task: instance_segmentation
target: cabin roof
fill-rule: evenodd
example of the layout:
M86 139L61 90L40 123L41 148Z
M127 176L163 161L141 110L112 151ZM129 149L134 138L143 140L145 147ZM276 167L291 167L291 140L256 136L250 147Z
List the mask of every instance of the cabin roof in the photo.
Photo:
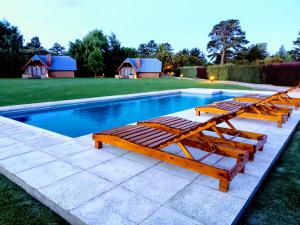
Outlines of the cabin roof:
M132 65L138 73L139 72L155 72L160 73L162 69L162 62L156 58L140 58L141 61L140 66L141 67L138 67L137 62L138 58L126 58L118 69L119 71L120 69L124 63L128 63Z
M39 61L46 66L49 70L54 71L73 71L77 70L76 60L69 56L51 56L51 64L49 67L47 64L47 55L34 55L24 67L25 67L32 61Z

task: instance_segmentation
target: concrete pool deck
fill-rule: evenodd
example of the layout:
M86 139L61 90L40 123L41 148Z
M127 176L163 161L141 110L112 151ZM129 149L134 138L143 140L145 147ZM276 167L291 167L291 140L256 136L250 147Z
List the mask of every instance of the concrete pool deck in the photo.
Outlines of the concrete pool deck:
M264 133L268 135L268 140L263 151L256 154L255 161L248 163L244 174L239 174L232 180L228 193L218 192L218 181L209 177L141 155L106 145L100 150L94 150L91 134L76 138L72 138L15 121L4 117L0 117L0 172L20 186L33 196L59 214L72 224L196 224L232 224L237 220L259 187L264 178L280 154L300 119L300 110L294 110L290 119L282 128L277 128L275 123L243 119L233 119L232 123L239 129ZM197 121L204 121L212 116L206 114L196 118L193 108L172 114L178 116ZM215 155L206 163L216 164L225 168L232 165L232 161L227 158ZM20 106L2 107L0 110L12 110L33 108L33 104ZM187 92L212 94L220 91L214 90L186 89ZM35 107L52 106L56 103L40 103ZM180 150L175 146L170 146L167 151L176 152ZM229 93L245 93L249 91L225 90ZM83 100L69 100L68 103L79 103ZM157 94L175 92L174 91L154 92ZM296 91L292 96L300 96ZM87 101L97 101L101 98L93 99ZM109 99L112 97L105 97L101 100ZM129 96L139 96L143 94Z

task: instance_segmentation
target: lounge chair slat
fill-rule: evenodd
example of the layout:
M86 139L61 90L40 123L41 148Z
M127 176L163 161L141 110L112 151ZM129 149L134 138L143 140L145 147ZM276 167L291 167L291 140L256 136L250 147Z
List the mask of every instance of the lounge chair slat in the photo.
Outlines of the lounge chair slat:
M147 133L147 130L152 129L148 127L143 127L141 126L136 129L132 129L127 131L124 131L120 133L114 134L121 137L124 137L129 136L133 134L137 134L141 132L146 130Z
M146 146L152 148L154 148L170 140L175 137L176 137L176 135L168 133L167 133L163 135L161 135L161 136L147 141L143 143L141 143L141 145Z
M165 137L173 137L173 134L164 132L158 132L155 134L150 135L147 137L145 137L134 141L135 143L140 144L146 146L148 146L148 143L152 143L151 140L156 139L161 139Z
M142 135L137 136L132 138L130 138L130 140L135 142L136 140L140 140L140 139L148 137L148 136L157 134L159 131L156 129L152 131L144 134Z
M190 123L189 121L185 120L179 120L177 121L172 123L168 122L169 123L164 123L164 124L174 127L178 127L185 124Z
M181 126L179 129L183 130L187 130L196 126L200 124L196 122L193 123L191 123L185 126Z
M108 134L112 134L120 132L125 131L132 129L136 129L136 128L129 125L127 126L123 126L118 128L114 128L109 130L103 131L100 133Z
M116 135L120 134L124 132L127 132L131 130L136 130L137 128L137 127L130 125L122 127L121 128L123 129L115 129L102 132L104 133L108 133L112 135L116 134L114 135Z
M126 139L130 139L141 135L146 134L150 132L155 131L155 129L154 128L146 127L146 128L138 130L139 131L133 132L132 132L124 134L118 135L118 136L123 138Z

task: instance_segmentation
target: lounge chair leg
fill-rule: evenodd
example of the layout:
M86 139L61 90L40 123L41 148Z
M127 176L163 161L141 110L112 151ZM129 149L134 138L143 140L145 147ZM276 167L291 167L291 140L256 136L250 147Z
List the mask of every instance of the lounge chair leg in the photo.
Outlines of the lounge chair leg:
M252 161L254 160L254 153L250 153L249 156L249 160ZM245 166L243 166L239 172L240 173L242 173L243 174L245 170ZM241 158L237 158L237 164L241 163L242 161L242 159Z
M249 151L249 161L254 161L254 152L252 152L250 153Z
M229 181L227 180L220 180L219 183L219 190L223 192L227 192L229 187Z
M103 146L102 142L96 141L95 142L95 148L97 149L101 149Z
M243 174L245 171L245 165L239 172Z
M197 110L196 112L196 116L200 116L200 111Z

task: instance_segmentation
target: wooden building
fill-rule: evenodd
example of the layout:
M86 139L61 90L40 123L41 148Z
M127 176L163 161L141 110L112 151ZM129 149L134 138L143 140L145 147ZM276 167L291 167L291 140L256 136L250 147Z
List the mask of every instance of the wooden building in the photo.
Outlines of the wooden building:
M128 59L124 60L117 70L118 75L116 75L116 78L159 78L162 70L162 62L159 60L155 58L126 58Z
M67 77L72 78L74 77L74 73L77 69L76 60L75 60L69 56L53 56L49 54L45 55L35 55L24 65L22 69L24 72L22 76L24 78L37 78L60 77Z

